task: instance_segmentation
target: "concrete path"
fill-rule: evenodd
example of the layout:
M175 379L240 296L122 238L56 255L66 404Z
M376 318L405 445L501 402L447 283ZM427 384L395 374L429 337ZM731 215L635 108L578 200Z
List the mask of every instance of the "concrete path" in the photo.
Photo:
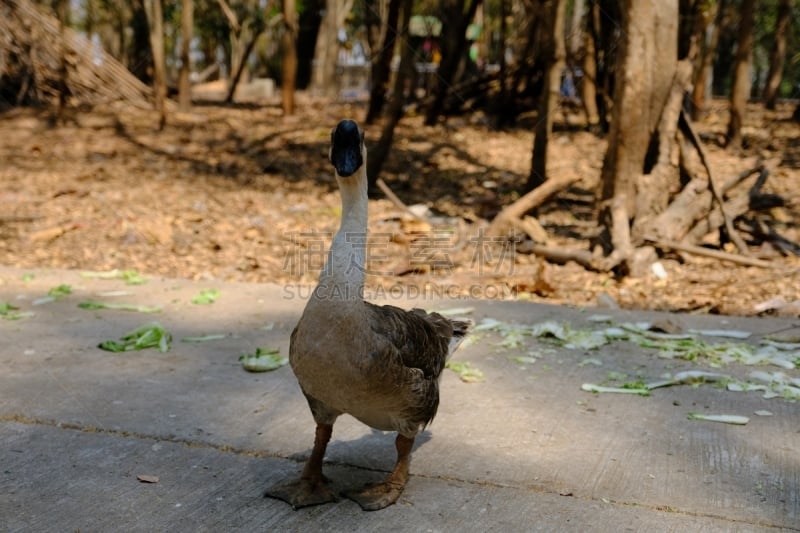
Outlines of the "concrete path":
M800 411L797 403L780 398L764 399L759 392L731 392L720 386L677 386L654 390L650 397L622 394L593 394L580 390L582 382L601 383L613 376L652 381L666 372L709 367L700 363L658 358L654 351L628 342L615 342L590 351L569 349L526 336L521 347L501 347L498 333L485 332L455 356L484 372L484 382L464 383L449 369L442 380L442 400L437 418L416 443L410 482L398 505L369 514L350 501L295 511L284 503L261 497L266 486L298 475L313 440L313 421L289 367L266 373L244 372L237 357L258 347L288 350L288 339L305 302L293 287L151 279L145 285L127 286L120 280L88 279L73 271L31 271L0 267L0 301L36 314L19 320L0 320L0 531L579 531L800 531ZM347 416L336 423L325 469L338 491L382 478L394 463L393 435L372 431ZM473 307L470 317L477 322L485 318L528 324L554 319L579 327L599 327L587 321L593 311L510 302L426 300L398 303L428 308ZM773 332L800 334L799 321L675 315L666 317L684 328L744 329L753 333L750 344ZM97 349L97 344L156 319L175 337L169 353L147 350L116 354ZM159 314L77 308L77 303L89 300L163 306ZM688 420L688 412L747 415L750 422L743 426ZM617 322L660 319L666 315L603 310ZM31 304L59 284L70 284L72 293L54 302ZM203 288L218 288L221 297L209 306L190 302ZM223 333L226 338L200 343L180 342L183 337ZM718 371L745 376L754 368L731 364ZM139 481L137 476L156 476L156 484ZM800 378L797 368L785 372Z

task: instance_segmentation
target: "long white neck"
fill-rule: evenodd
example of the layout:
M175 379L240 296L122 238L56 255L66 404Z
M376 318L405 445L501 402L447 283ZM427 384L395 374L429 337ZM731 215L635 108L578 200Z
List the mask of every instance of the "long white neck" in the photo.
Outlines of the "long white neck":
M321 274L317 292L319 297L326 297L332 300L362 300L366 265L368 208L366 162L353 176L345 178L337 177L342 199L341 225L333 240L326 265Z

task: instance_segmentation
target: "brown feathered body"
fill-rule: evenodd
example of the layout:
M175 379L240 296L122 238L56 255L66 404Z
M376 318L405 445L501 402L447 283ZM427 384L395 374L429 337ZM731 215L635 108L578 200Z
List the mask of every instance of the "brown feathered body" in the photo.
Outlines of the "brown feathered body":
M411 438L434 418L439 404L439 380L448 358L466 332L468 323L449 320L436 313L428 313L419 309L408 311L392 306L379 306L363 301L330 301L314 297L309 303L291 337L290 354L291 364L317 423L330 424L340 415L347 413L371 427L381 430L398 432Z

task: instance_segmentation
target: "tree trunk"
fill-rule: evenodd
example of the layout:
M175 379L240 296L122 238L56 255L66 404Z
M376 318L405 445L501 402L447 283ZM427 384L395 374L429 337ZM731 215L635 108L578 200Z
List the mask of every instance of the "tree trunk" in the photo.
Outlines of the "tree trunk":
M145 11L147 15L153 63L153 76L154 106L159 115L159 129L163 129L166 123L166 97L167 91L164 40L163 17L162 0L144 0Z
M593 33L595 48L595 63L597 68L596 85L598 92L596 101L598 109L599 129L604 132L611 131L609 122L614 101L615 82L618 76L617 67L620 63L618 57L620 53L618 45L620 38L619 34L623 19L624 4L618 0L593 0L592 19L591 29Z
M582 101L587 121L587 125L590 131L594 131L598 129L600 121L597 104L597 72L595 32L590 30L598 8L598 3L593 2L587 15L586 20L586 28L584 32L584 58L583 65L584 75L581 84Z
M707 25L706 8L707 0L679 0L679 11L680 15L678 29L678 60L688 57L690 49L692 49L696 58L696 48L700 45L699 41Z
M605 229L603 244L607 252L616 252L618 261L628 261L631 249L629 220L648 214L637 212L637 192L642 175L648 173L657 162L659 148L655 134L672 87L677 66L678 0L624 0L623 5L623 31L617 65L611 126L608 148L603 165L600 190L600 223ZM661 189L662 194L668 194L668 189Z
M685 59L678 62L668 97L661 112L658 128L651 143L651 152L654 152L652 167L639 175L636 184L635 210L631 213L634 217L631 234L634 245L642 245L645 235L652 234L653 220L668 207L670 199L670 192L680 190L680 175L679 158L674 156L679 147L675 140L680 116L683 106L684 96L690 87L692 71L691 59ZM646 158L645 167L650 166Z
M389 0L364 0L364 24L366 31L366 38L370 53L370 57L374 57L379 49L382 40L386 16Z
M395 128L402 116L405 97L406 82L411 76L411 72L414 68L413 59L413 51L409 42L409 23L414 0L402 0L398 23L398 32L397 37L400 44L401 61L396 74L392 93L392 97L379 141L371 151L367 164L369 189L373 192L381 170L391 148Z
M190 54L193 28L193 0L182 0L181 7L181 38L179 84L179 109L183 112L187 112L191 110L191 84L190 80L191 68Z
M569 41L569 53L572 58L577 57L583 42L583 23L585 7L584 0L574 0L572 8L571 18L568 37Z
M282 68L282 108L284 115L293 115L295 108L295 96L297 69L297 51L296 47L297 25L297 15L296 11L295 0L282 0L282 4L284 31L282 38L283 53Z
M792 0L780 0L778 8L777 17L774 35L774 41L770 57L770 64L763 95L766 108L771 110L775 109L779 86L782 79L787 46L787 39L792 7Z
M67 42L66 34L70 21L70 7L69 0L56 0L55 9L59 24L59 48L60 46L59 61L58 98L57 103L56 120L63 123L69 92L69 86L68 55L71 53Z
M725 0L720 0L716 3L712 3L709 9L715 12L708 14L709 19L713 17L710 29L710 36L707 28L706 35L703 35L700 43L698 67L694 80L691 99L692 99L691 115L693 120L701 120L707 112L707 102L710 96L711 84L711 78L713 74L713 64L724 22Z
M131 19L128 25L132 30L132 39L127 43L127 47L120 50L123 55L123 63L139 80L150 85L153 81L153 54L151 48L149 23L145 4L152 0L139 0L133 4ZM122 46L126 25L121 15L117 20L117 29L120 36L120 46Z
M338 61L339 42L338 37L339 29L343 27L345 19L352 9L354 0L327 0L316 43L312 68L312 75L311 88L315 93L331 96L336 93L336 69Z
M458 68L465 51L467 27L474 17L482 0L465 0L468 2L466 12L462 0L443 0L440 5L441 12L440 17L444 22L442 30L441 49L442 57L437 74L437 81L434 91L434 97L426 111L424 125L434 125L442 112L448 91L453 86Z
M304 9L299 13L298 22L298 32L296 42L297 55L298 59L297 80L297 88L304 89L308 87L311 81L315 48L320 27L321 21L321 14L324 4L324 0L307 0L303 2Z
M401 0L389 0L386 19L381 24L380 38L373 48L371 72L371 88L369 104L365 120L366 124L372 124L380 115L384 106L391 73L391 62L395 48L398 20L398 16Z
M742 135L741 131L752 84L751 77L751 60L753 44L753 36L755 0L742 0L740 11L740 21L737 48L734 64L734 77L730 100L730 118L726 135L726 147L735 148L741 147L742 141Z
M510 102L511 98L511 92L509 89L509 81L510 77L506 54L506 49L509 45L508 30L508 6L509 0L498 0L498 5L499 31L498 40L501 48L499 52L499 68L497 76L498 84L497 89L490 99L487 108L487 112L490 118L492 128L498 130L502 128L511 121L514 116L513 108Z
M543 31L541 57L545 66L545 80L544 89L539 98L538 113L535 131L531 170L527 184L527 189L532 190L541 185L547 178L547 161L548 141L552 134L553 116L560 100L561 75L565 64L566 49L564 39L565 0L544 0L541 11L545 17L545 22L541 27Z

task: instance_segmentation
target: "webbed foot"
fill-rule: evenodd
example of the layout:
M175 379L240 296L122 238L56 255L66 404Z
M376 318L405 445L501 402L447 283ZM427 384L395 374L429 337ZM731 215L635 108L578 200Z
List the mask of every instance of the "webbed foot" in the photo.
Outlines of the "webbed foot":
M405 485L387 481L385 482L368 486L362 490L345 492L344 496L354 501L360 505L363 510L368 511L373 511L382 509L394 504L398 500L404 489Z
M275 498L287 502L296 510L300 508L334 502L338 501L338 497L330 488L325 480L314 481L306 479L302 479L295 481L276 485L268 489L265 493L265 497Z

